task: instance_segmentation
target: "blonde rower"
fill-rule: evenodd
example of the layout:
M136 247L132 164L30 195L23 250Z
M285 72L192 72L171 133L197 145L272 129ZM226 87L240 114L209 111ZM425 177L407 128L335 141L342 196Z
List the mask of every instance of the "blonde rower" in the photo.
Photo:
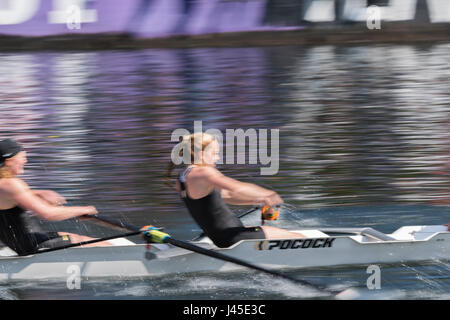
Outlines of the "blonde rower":
M241 205L266 205L271 206L280 205L284 202L277 193L250 183L245 183L223 175L215 166L219 158L219 144L213 136L203 133L195 133L184 137L180 151L180 156L185 156L182 150L188 150L192 164L196 158L198 163L187 166L180 175L176 184L176 188L184 201L192 217L210 239L219 247L227 247L243 239L260 239L301 238L303 235L278 228L268 226L254 227L245 227L226 204ZM174 166L171 161L168 171L169 179Z

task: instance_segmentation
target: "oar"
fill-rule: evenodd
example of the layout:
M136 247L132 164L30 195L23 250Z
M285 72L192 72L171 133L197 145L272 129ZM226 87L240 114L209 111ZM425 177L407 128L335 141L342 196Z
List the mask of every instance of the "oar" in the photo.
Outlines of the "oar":
M165 243L204 255L221 260L229 262L262 272L275 276L286 279L295 283L311 287L318 290L327 292L333 294L337 293L329 290L319 285L313 284L307 281L289 276L274 270L267 269L243 260L220 253L219 252L207 249L201 247L185 241L175 239L154 227L149 227L139 228L136 226L119 221L108 217L97 215L92 215L88 218L95 218L102 222L106 222L112 225L127 229L134 232L140 232L147 236L150 242L161 243Z
M142 232L140 231L132 231L134 232L130 232L112 236L95 239L80 242L67 244L67 245L51 248L43 249L33 253L34 254L48 253L49 252L61 250L70 248L75 247L101 242L110 240L120 238L142 234Z
M239 215L238 216L239 220L240 219L251 213L255 212L255 211L260 209L261 208L257 206L257 207L252 208L245 212Z
M259 207L254 207L243 213L237 216L240 219L251 213L252 213L260 209ZM202 232L202 233L195 237L195 238L191 240L194 241L198 240L206 235L205 232Z

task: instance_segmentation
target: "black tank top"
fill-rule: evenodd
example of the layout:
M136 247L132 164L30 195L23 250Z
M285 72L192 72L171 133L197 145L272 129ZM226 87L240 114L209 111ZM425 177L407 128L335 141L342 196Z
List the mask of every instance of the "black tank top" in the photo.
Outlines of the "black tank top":
M181 173L179 179L181 190L181 196L194 220L203 230L208 237L214 242L221 241L223 236L223 232L232 228L243 228L244 226L241 221L228 207L223 200L219 191L218 190L214 190L209 194L202 198L198 199L192 199L187 195L185 183L185 177L193 167L188 167L185 171Z
M4 210L0 210L0 241L20 255L25 255L33 253L37 250L37 239L35 239L35 235L31 229L32 224L28 213L17 205L16 207Z

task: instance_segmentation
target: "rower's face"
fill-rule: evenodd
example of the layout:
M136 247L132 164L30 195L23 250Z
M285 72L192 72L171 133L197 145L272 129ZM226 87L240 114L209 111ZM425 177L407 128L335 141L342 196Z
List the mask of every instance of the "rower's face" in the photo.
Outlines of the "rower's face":
M21 151L16 155L12 158L6 159L5 163L6 165L14 175L18 175L23 174L24 170L24 167L27 162L27 160L26 151Z
M209 144L205 149L203 153L203 164L211 166L215 166L220 157L219 151L220 153L219 143L215 140Z

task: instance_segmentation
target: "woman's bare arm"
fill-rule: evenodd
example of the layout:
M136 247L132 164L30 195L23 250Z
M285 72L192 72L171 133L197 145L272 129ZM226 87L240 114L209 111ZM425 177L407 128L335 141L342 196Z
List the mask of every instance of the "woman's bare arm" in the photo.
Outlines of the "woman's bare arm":
M75 217L88 214L94 214L98 211L92 206L74 206L70 207L56 206L50 204L36 195L34 193L25 182L20 179L14 178L13 179L9 179L3 183L3 191L8 194L10 198L14 200L21 208L34 212L42 219L55 221L64 220Z
M67 203L66 199L62 196L55 192L51 190L30 190L34 193L33 194L39 197L47 202L52 205L61 205Z
M225 189L221 189L221 196L225 202L225 203L233 205L254 205L261 204L257 201L253 200L254 199L249 200L248 197L240 197L240 196Z
M228 204L243 205L268 204L272 205L279 204L283 202L276 192L261 187L254 184L242 182L224 175L219 171L212 167L204 167L197 171L197 173L202 176L217 189L220 189L223 198Z

